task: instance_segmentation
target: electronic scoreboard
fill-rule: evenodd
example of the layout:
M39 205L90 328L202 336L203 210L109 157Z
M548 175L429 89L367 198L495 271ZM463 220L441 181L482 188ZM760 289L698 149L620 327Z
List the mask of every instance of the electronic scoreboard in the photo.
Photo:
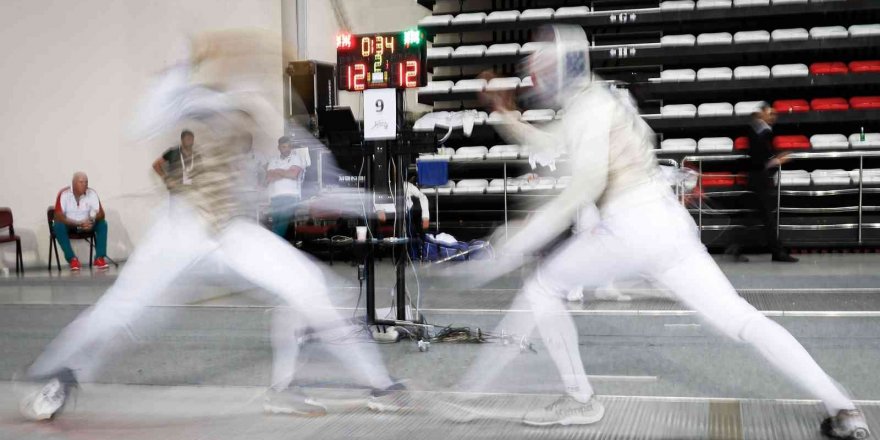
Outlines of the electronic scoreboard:
M422 33L417 28L406 31L395 33L365 34L361 35L341 34L336 36L338 80L338 88L347 91L363 91L367 89L394 88L399 89L423 87L427 81L427 73L425 69L426 45Z

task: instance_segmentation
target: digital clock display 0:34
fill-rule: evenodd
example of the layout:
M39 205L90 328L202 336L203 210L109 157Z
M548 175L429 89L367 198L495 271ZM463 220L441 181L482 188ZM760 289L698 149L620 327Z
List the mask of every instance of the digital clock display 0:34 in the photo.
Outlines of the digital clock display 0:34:
M341 34L336 37L337 56L338 85L341 90L354 91L381 88L395 88L400 89L421 87L425 85L427 77L424 67L425 53L425 45L420 31L415 29L399 33L390 33L359 35Z

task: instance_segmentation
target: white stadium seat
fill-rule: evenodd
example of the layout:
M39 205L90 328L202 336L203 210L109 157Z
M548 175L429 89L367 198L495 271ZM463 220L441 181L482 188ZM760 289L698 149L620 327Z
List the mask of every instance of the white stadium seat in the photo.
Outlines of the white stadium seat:
M734 0L733 3L734 7L742 7L763 6L770 6L770 0Z
M487 159L518 159L521 149L519 145L511 144L507 144L505 145L496 145L490 148L486 156Z
M821 27L814 27L809 30L810 37L813 39L846 38L850 37L849 36L849 32L845 27L841 26L825 26Z
M697 71L697 81L706 81L729 80L733 79L733 72L730 68L724 67L718 67L714 68L702 68Z
M452 47L432 47L427 49L426 55L427 59L445 59L449 58L452 54L454 50Z
M796 77L803 77L809 75L809 68L804 64L781 64L775 65L771 68L771 73L773 78Z
M585 6L574 6L572 7L561 7L556 10L554 14L554 18L562 18L585 17L590 15L590 11L589 7Z
M764 101L742 101L736 103L734 107L734 112L736 116L750 115L755 112L759 110L764 103Z
M696 152L698 142L690 138L680 138L678 139L666 139L661 142L660 149L665 152L676 153L692 153Z
M860 178L860 173L858 169L856 169L849 172L851 180L854 184L858 184L863 180L865 185L875 185L880 184L880 169L866 169L862 170L862 178Z
M864 133L864 140L861 140L862 136L861 133L854 133L849 136L849 140L850 144L853 149L869 149L880 148L880 133Z
M460 46L455 49L452 55L453 58L466 57L483 56L488 48L484 45L466 45L464 46Z
M763 30L758 30L754 31L744 31L736 32L733 37L734 43L738 44L759 43L765 43L770 42L771 38L770 32Z
M525 110L522 114L521 120L525 122L543 122L552 121L555 116L555 111L551 109L534 109L530 110Z
M535 9L527 9L522 11L519 17L520 21L534 20L538 20L551 19L555 11L551 8L539 8Z
M487 84L487 80L480 78L475 79L463 79L456 82L452 89L453 92L479 92L484 90Z
M706 103L698 105L697 113L699 117L733 116L734 109L732 104L724 102L718 103Z
M660 43L662 47L692 46L696 45L696 37L691 34L684 34L682 35L666 35L661 37Z
M849 185L851 182L851 178L848 171L840 169L832 169L828 170L815 170L809 174L813 185Z
M730 44L733 42L733 38L731 34L727 32L722 32L718 33L705 33L697 35L697 45L719 45Z
M419 88L419 94L444 94L449 93L454 85L453 81L428 81L425 87Z
M487 56L516 55L519 51L521 47L518 43L504 43L502 44L494 44L488 47L485 53Z
M738 80L743 79L769 79L771 76L771 69L767 66L759 65L757 66L740 66L735 68L733 72L734 78Z
M494 78L490 79L485 88L488 91L515 90L520 84L521 80L517 77L506 77L504 78Z
M485 21L487 23L493 23L514 22L519 18L520 12L516 10L509 10L507 11L495 11L491 12L486 16Z
M452 191L453 194L480 194L484 193L489 184L486 179L463 179L458 181Z
M666 105L661 107L661 113L662 117L667 118L675 118L696 117L697 109L695 105L691 104L677 104L675 105Z
M841 134L818 134L810 137L810 142L813 150L832 150L849 149L849 141L845 135Z
M451 15L429 15L419 20L418 25L421 26L448 26L451 22L454 17Z
M733 151L734 143L732 139L728 137L709 137L707 138L701 138L697 144L697 151L701 153L720 153L731 152Z
M502 118L502 113L497 111L493 111L488 117L487 124L491 125L495 125L503 123L504 121ZM522 115L519 111L514 110L510 112L513 119L521 119Z
M660 1L660 8L662 11L675 10L691 10L695 9L695 2L690 0L670 0L666 1Z
M790 29L778 29L771 32L771 37L773 41L794 41L805 40L809 39L809 33L806 29L802 28L792 28Z
M851 37L874 36L880 35L880 24L867 24L863 25L853 25L848 28L848 31Z
M667 70L663 70L661 73L661 81L666 82L690 82L695 81L696 77L696 72L692 69L671 69Z
M474 24L482 24L486 17L486 14L483 12L477 12L475 13L463 13L456 16L451 20L451 24L455 25Z
M811 182L811 178L810 173L804 170L783 170L774 176L774 184L779 184L779 177L781 174L781 186L809 186Z
M696 3L696 9L700 10L703 9L716 9L731 8L732 4L731 0L698 0Z
M488 152L488 149L484 146L466 146L464 147L460 147L456 150L454 155L452 156L452 160L483 160Z

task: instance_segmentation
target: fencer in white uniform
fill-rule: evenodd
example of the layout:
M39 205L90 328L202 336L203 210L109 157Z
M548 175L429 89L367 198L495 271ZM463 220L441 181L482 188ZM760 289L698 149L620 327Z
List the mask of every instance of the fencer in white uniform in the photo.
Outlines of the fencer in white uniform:
M632 107L611 92L607 86L593 82L589 65L589 44L582 27L556 25L549 30L550 43L527 59L537 95L549 105L564 109L563 118L540 129L511 117L498 127L506 141L528 146L547 161L566 152L574 175L564 191L547 204L500 247L503 254L532 254L570 227L577 211L587 204L597 205L601 219L593 229L575 235L542 262L526 282L516 303L530 306L542 339L564 382L566 394L549 406L528 411L523 423L537 425L594 423L601 419L605 411L588 381L578 347L578 336L574 321L564 305L566 293L579 286L602 286L613 280L642 275L667 290L725 336L751 345L779 372L809 394L822 401L829 415L822 427L827 434L843 438L868 434L862 413L791 334L740 297L699 240L695 224L687 211L677 202L652 153L654 133ZM482 98L498 111L509 110L510 97L487 94ZM482 373L479 359L475 371Z
M27 370L30 379L46 382L40 391L21 400L21 412L30 419L50 419L62 408L79 380L92 381L118 344L115 338L131 339L132 322L143 317L147 307L158 303L160 295L189 272L189 268L201 261L219 261L246 280L274 295L282 305L272 311L271 342L274 354L271 383L265 405L266 411L313 416L325 413L325 407L293 384L300 339L307 327L320 332L327 349L339 360L339 370L347 370L358 383L374 388L372 406L386 404L399 388L390 378L375 347L367 343L337 344L357 333L358 328L339 313L331 303L323 274L314 261L253 221L247 177L238 171L255 137L270 138L271 127L283 121L270 105L260 84L261 67L281 59L280 39L257 31L208 31L194 39L192 60L165 73L141 113L138 132L153 135L185 122L199 128L204 142L202 166L186 191L182 192L141 241L115 282L102 297L63 330Z

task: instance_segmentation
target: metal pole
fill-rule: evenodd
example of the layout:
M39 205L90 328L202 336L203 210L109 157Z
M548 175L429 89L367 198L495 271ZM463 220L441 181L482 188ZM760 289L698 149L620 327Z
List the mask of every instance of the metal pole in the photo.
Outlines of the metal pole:
M439 233L439 188L438 186L435 190L435 232Z
M859 156L860 161L859 170L859 188L858 195L859 193L858 208L858 243L862 245L863 237L863 233L862 229L863 225L863 163L864 155Z
M776 238L778 241L780 234L781 208L781 190L782 170L783 166L781 162L777 171L777 204L776 223L775 227L776 231Z
M698 166L699 177L698 183L699 191L698 217L698 225L700 233L700 238L702 241L703 226L702 221L703 195L703 172L702 161L698 161L699 167Z
M395 183L395 198L397 226L395 234L398 238L405 236L406 225L405 190L405 181L403 159L404 161L405 154L397 154L396 170L397 180ZM395 247L399 246L402 250L402 254L398 253L398 258L396 264L396 290L397 320L406 320L406 282L405 278L406 270L405 266L407 261L406 254L409 250L408 242L402 245L394 244Z
M366 319L368 324L372 324L376 322L375 309L375 259L372 241L374 237L368 234L367 241L367 254L365 266L366 304ZM370 207L372 203L368 196L374 186L372 168L373 170L373 155L371 150L365 151L366 156L366 175L364 196ZM367 218L366 221L370 231L375 231L378 226L377 222L372 218ZM373 147L372 142L364 142L368 149Z
M504 206L504 218L505 236L505 240L509 239L508 238L508 199L507 201L508 194L507 187L508 183L507 178L507 162L505 161L503 165L504 193L503 192Z

